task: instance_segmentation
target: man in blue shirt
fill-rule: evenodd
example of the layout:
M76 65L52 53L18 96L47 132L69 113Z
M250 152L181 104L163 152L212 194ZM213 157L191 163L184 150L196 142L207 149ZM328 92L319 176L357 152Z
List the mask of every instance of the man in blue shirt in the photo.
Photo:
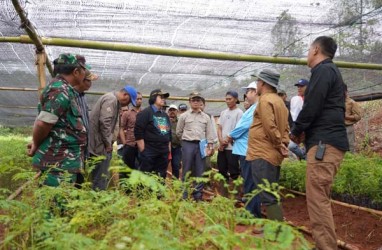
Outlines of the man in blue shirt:
M253 121L254 114L257 104L257 81L250 83L247 87L243 87L243 89L246 89L246 96L249 104L251 105L246 111L236 125L236 126L229 134L226 139L226 143L235 141L234 142L232 150L232 154L239 155L239 159L241 170L241 174L244 180L244 194L250 194L256 187L252 175L251 167L248 161L245 160L247 151L248 143L248 132L251 125ZM261 205L260 198L257 194L256 196L252 197L249 203L246 198L246 209L257 218L261 218Z

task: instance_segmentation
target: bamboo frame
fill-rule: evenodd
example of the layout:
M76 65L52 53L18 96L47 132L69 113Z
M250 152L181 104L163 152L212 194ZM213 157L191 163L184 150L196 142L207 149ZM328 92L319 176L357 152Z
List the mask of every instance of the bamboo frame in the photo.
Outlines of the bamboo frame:
M24 91L28 92L32 91L38 91L38 89L34 88L26 88L8 87L0 87L0 91ZM170 96L170 97L166 99L171 100L175 100L188 101L189 99L189 97L180 97ZM101 92L87 91L86 94L93 95L102 95L106 93L107 92ZM225 102L225 100L223 99L208 99L207 97L206 102ZM145 98L149 98L149 95L142 95L144 99Z
M47 60L44 60L47 67L52 77L53 75L53 67L51 63L46 55L43 43L42 42L36 31L30 23L30 22L26 16L25 13L18 0L12 0L13 5L21 20L21 25L24 29L28 35L27 37L30 39L30 43L31 43L35 44L37 57L39 56L37 55L43 53L46 59ZM45 73L44 71L43 77L39 77L40 79L43 78L45 79Z
M350 208L354 209L359 210L370 213L371 214L379 216L382 216L382 211L372 209L355 205L350 204L334 200L331 199L330 201L335 204ZM286 189L288 192L299 195L304 196L306 196L306 194L298 191L287 189Z
M208 51L184 49L179 49L149 46L127 44L121 43L73 39L57 38L48 38L44 37L40 39L44 45L48 45L68 47L84 48L100 50L121 51L135 53L161 55L168 56L198 58L222 60L239 61L260 62L279 64L307 65L307 59L281 57L263 56L259 55L243 54L228 53L213 51ZM337 66L343 68L352 68L365 69L382 70L382 64L359 63L342 61L333 61ZM32 39L22 34L20 37L0 37L0 42L27 43L32 43Z

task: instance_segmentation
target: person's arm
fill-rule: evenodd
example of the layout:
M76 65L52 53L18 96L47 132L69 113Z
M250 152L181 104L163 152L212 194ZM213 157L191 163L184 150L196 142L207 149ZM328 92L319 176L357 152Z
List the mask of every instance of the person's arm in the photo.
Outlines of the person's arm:
M41 144L48 136L51 130L61 116L66 113L69 107L70 107L71 103L66 92L61 86L57 88L50 88L47 92L43 94L41 102L41 110L38 115L35 121L32 138L32 143L28 144L28 155L33 156Z
M352 106L351 115L345 118L354 122L359 122L357 121L361 120L361 113L362 113L360 105L354 101L352 102Z
M178 140L182 140L182 136L185 124L185 115L183 114L179 116L178 122L176 128L176 136L180 139Z
M266 134L272 144L274 148L276 148L280 150L283 146L282 140L282 136L279 131L276 123L274 111L274 107L272 103L268 101L263 99L264 100L260 103L259 103L257 108L260 115L259 115L263 128L264 133Z
M46 139L54 124L52 124L39 120L36 119L33 129L33 132L32 143L28 145L28 156L33 156L42 142Z
M128 117L127 112L129 111L127 111L122 114L121 119L119 131L119 136L123 145L127 144L126 143L126 139L125 132L124 132L128 121Z
M134 129L134 133L137 144L137 145L139 152L142 152L143 151L145 147L144 138L146 128L148 121L146 113L147 113L147 110L143 110L145 111L142 111L137 114L136 121Z
M111 143L113 130L112 126L113 120L115 115L119 115L118 114L117 106L115 102L117 100L109 98L111 99L106 99L102 104L100 111L99 122L100 126L100 132L103 143L107 153L112 151L112 147Z
M140 140L136 140L138 150L140 151L138 152L143 152L145 148L145 144L143 139L138 139Z
M254 111L256 107L256 104L253 104L244 114L236 125L236 127L229 133L229 137L235 140L241 137L244 133L248 132L248 130L250 127L253 121Z
M311 126L311 125L320 115L323 109L325 102L326 97L328 93L330 86L330 82L335 81L335 76L334 72L330 73L331 71L322 67L315 70L317 71L313 73L306 91L305 94L303 107L296 120L292 129L291 133L293 137L298 137Z

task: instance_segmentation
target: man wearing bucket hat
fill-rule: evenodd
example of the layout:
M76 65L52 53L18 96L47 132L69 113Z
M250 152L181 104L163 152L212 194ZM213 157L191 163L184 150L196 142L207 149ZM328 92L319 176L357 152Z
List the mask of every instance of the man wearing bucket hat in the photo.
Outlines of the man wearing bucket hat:
M126 106L131 103L135 106L136 105L137 91L131 86L127 85L118 91L107 93L100 97L92 109L90 113L89 151L90 155L95 157L102 156L106 157L106 158L97 163L92 171L93 187L94 190L106 190L109 177L109 167L113 149L112 147L113 133L117 124L119 113L121 106Z
M168 161L171 143L171 124L167 113L162 109L165 104L165 99L169 97L169 93L165 93L160 89L155 89L150 93L149 100L149 106L140 112L138 113L134 129L134 133L137 144L138 150L140 153L140 163L139 170L149 173L154 173L162 177L163 179L166 178L167 172Z
M33 157L32 163L34 167L46 173L46 177L44 184L50 186L58 186L61 181L65 180L64 172L68 172L72 183L76 181L77 175L83 167L85 149L87 137L87 130L81 115L81 111L76 101L76 94L74 88L83 83L88 65L85 64L85 58L80 62L74 54L60 54L58 58L54 60L54 68L57 76L43 89L38 106L39 113L34 124L32 143L28 145L28 155Z
M279 182L280 166L283 160L288 154L289 133L288 116L288 111L282 99L277 94L277 89L279 89L279 82L280 74L272 69L263 69L256 75L257 79L257 92L260 97L254 115L253 122L249 130L248 146L246 160L250 161L253 178L256 186L260 184L264 184L263 179L266 179L270 184ZM266 206L267 218L274 220L283 221L283 216L280 201L272 194L263 190L260 194L261 203Z

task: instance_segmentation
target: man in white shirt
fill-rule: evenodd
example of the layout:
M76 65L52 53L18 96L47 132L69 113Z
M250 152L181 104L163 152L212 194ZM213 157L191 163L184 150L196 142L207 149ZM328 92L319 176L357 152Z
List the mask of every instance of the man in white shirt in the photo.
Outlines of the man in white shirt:
M233 180L237 179L240 175L239 159L238 155L232 155L232 143L226 143L225 139L229 134L233 130L243 114L242 110L237 107L237 104L239 104L238 95L237 91L228 91L225 97L226 103L228 108L221 112L218 124L218 131L217 131L219 143L219 149L218 153L217 162L219 173L225 177L227 184L230 178ZM225 196L227 195L224 191L223 194Z
M304 101L304 94L306 89L309 82L309 81L305 79L301 79L294 85L296 86L298 91L298 95L291 98L290 105L290 111L293 122L295 122L299 114L302 109ZM288 149L296 155L300 160L305 158L306 157L305 150L300 148L300 146L291 140L289 144Z

